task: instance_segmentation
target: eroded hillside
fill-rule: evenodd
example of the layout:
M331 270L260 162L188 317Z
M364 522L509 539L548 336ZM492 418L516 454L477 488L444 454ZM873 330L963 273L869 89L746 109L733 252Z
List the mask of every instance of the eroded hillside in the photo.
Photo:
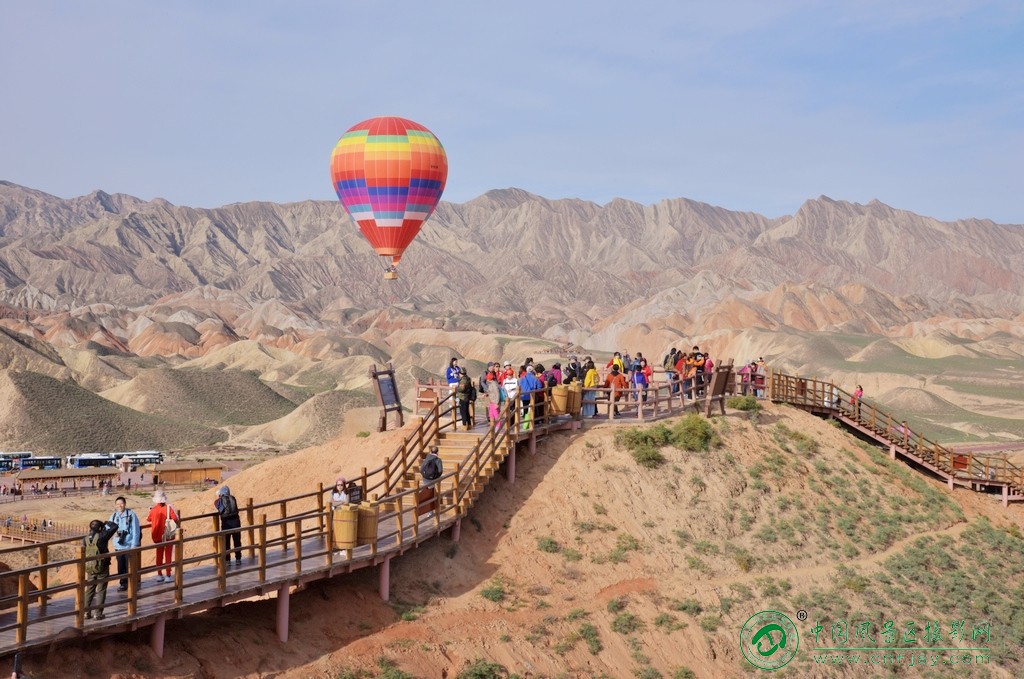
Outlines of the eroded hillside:
M816 665L814 655L836 620L869 621L880 631L887 620L914 622L923 639L925 625L940 620L949 646L966 646L963 639L947 639L950 620L990 623L990 662L978 676L1011 677L1020 674L1024 624L1015 602L1021 597L1024 506L1000 507L996 498L961 489L953 492L823 421L788 407L768 406L754 421L739 411L710 422L674 420L629 435L630 427L600 424L581 433L561 433L543 441L533 457L521 451L515 484L496 476L465 522L459 544L443 536L398 559L392 566L392 604L377 599L375 572L356 573L291 597L291 639L284 647L275 639L273 602L249 602L169 625L167 653L160 663L148 655L143 634L109 640L102 651L65 648L54 652L63 668L98 663L110 676L257 677L454 676L472 660L485 659L521 677L724 677L750 674L736 641L739 629L752 614L766 609L809 614L799 625L800 649L784 676L861 676L866 671ZM302 492L335 474L371 464L398 443L400 431L359 440L344 438L250 468L231 481L238 497ZM666 458L652 469L638 464L626 444L633 442L647 460L653 448ZM704 440L708 449L685 450L675 445ZM812 627L818 623L827 631L816 644ZM212 491L194 501L197 509L212 499Z

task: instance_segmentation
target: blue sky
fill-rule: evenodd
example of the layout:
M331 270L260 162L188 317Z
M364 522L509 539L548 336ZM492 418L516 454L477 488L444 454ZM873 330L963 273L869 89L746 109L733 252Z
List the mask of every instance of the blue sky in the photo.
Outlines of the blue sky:
M352 124L376 115L400 115L427 125L445 145L451 167L444 199L461 203L491 189L515 186L549 198L581 198L604 203L618 196L646 203L682 197L775 217L793 213L803 201L822 195L863 203L872 200L942 219L983 217L1006 223L1024 223L1024 3L1014 0L667 2L259 2L3 2L0 35L0 178L70 198L98 189L204 207L251 200L334 199L327 162L336 139Z

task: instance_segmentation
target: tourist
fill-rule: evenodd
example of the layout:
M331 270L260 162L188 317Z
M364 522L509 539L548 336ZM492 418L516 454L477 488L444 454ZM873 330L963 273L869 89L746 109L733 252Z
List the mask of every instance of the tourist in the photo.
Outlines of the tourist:
M236 529L241 529L241 522L236 498L231 494L228 485L223 485L218 489L217 498L214 504L219 514L221 531L234 531L224 535L224 561L226 566L230 563L231 549L231 543L234 542L234 551L235 565L240 567L242 562L241 541L241 531Z
M180 517L169 504L165 493L161 488L154 492L153 500L154 504L147 517L147 521L151 526L151 539L157 546L156 550L157 582L163 582L171 577L171 561L173 553L173 546L172 541L180 523Z
M612 370L605 380L604 387L612 390L610 394L614 394L613 401L614 415L619 417L618 403L621 398L628 393L628 383L626 378L620 371L618 365L613 365Z
M458 405L458 409L462 425L468 432L472 427L472 423L470 415L470 403L475 400L474 387L468 373L463 371L459 373L457 380L455 393Z
M583 386L584 390L583 394L582 417L597 417L596 403L597 393L595 389L600 386L598 372L592 360L588 360L581 369L584 371Z
M860 403L863 396L863 388L859 383L851 396L851 405L853 409L853 417L855 420L859 420L860 414Z
M103 612L105 602L110 558L101 556L109 553L108 545L110 537L118 531L117 524L94 519L89 524L90 534L83 539L87 556L100 556L85 563L86 581L84 607L86 611L85 618L90 619L103 620L105 616ZM94 614L92 609L94 604L96 609Z
M535 369L533 365L526 366L524 375L519 381L519 390L523 411L523 419L524 421L533 416L530 410L531 403L531 399L542 387L542 385L535 375Z
M133 510L126 508L126 497L120 496L115 499L115 509L108 521L117 525L117 537L114 543L118 569L118 574L120 578L118 591L126 591L128 587L129 555L125 552L130 549L141 545L141 525L138 517Z
M350 499L346 486L346 478L343 476L338 476L331 493L331 505L332 509L336 509L344 505L349 503Z

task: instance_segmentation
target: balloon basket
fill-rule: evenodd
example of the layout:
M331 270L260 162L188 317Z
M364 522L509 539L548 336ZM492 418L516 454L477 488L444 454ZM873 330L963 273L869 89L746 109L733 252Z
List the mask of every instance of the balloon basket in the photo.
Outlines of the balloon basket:
M387 280L397 280L398 276L397 272L385 272L384 275L384 279Z

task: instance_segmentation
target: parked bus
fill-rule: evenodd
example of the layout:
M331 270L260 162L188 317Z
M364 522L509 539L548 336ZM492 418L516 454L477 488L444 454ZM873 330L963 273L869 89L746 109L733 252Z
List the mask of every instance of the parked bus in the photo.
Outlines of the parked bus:
M4 458L0 458L0 473L5 473L17 468L18 468L16 460L13 460Z
M67 468L73 468L103 467L115 465L115 459L112 454L102 453L90 453L67 457Z
M21 459L26 458L32 457L32 452L23 451L21 452L0 452L0 459L13 460L17 461Z
M163 464L164 455L158 451L150 451L118 452L112 454L115 464L125 457L130 458L132 471L141 466Z
M44 470L51 469L58 469L62 468L63 461L61 457L53 457L48 456L44 457L28 457L20 459L20 469L40 469Z

